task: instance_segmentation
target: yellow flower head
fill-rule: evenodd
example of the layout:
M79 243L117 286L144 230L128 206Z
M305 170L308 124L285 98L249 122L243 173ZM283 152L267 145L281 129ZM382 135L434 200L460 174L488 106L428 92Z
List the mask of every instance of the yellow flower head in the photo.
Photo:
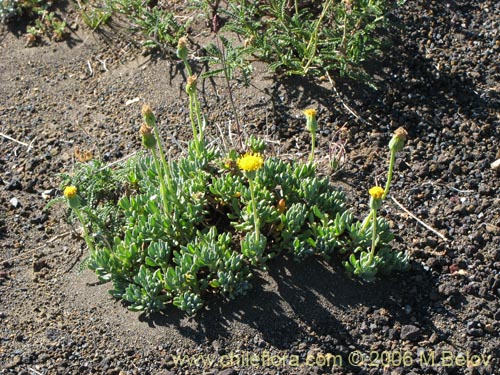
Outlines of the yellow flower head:
M66 186L63 193L66 198L69 199L76 197L77 193L77 188L74 186Z
M317 111L314 109L310 108L303 111L303 112L305 116L309 118L313 118L316 117Z
M375 187L370 188L369 191L370 196L375 199L380 199L382 198L384 194L384 190L382 187L378 186L373 186Z
M248 153L243 156L239 158L238 157L237 163L238 167L242 170L248 172L256 171L262 167L264 163L262 156L258 153L252 154Z

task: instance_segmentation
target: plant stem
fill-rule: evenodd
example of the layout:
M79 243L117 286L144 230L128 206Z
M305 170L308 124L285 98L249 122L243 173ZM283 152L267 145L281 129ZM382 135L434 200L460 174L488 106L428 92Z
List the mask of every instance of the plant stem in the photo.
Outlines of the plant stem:
M390 185L391 185L394 167L396 155L396 152L392 151L391 151L389 168L387 180L386 185L384 190L384 194L381 199L385 199L389 191Z
M315 147L316 139L316 135L314 131L312 131L311 134L311 151L309 157L309 161L312 162L314 161Z
M220 46L217 42L220 53L220 57L226 83L230 101L237 126L238 140L240 148L243 148L242 134L241 129L238 113L236 107L233 96L233 92L231 87L230 82L231 77L230 76L226 58L226 51L223 42Z
M317 21L313 31L310 37L310 39L306 48L306 57L309 59L303 68L304 73L307 73L308 69L314 58L316 56L318 39L318 34L320 25L328 10L333 0L329 0L324 6L321 14Z
M190 94L189 97L189 112L193 135L194 140L197 146L197 150L199 149L198 144L199 146L199 137L196 124L195 115L196 112L195 105L196 107L194 95Z
M161 162L167 175L167 181L169 185L170 186L171 186L170 177L170 169L166 159L165 154L163 148L162 140L156 124L156 120L155 120L152 125L153 125L153 129L155 137L157 141L158 149L160 157ZM156 157L155 150L153 148L153 154L156 159ZM160 174L161 170L159 170Z
M192 94L193 96L194 108L196 116L198 127L198 135L199 139L198 140L200 144L203 142L204 138L204 128L203 119L202 117L200 103L197 97L196 91Z
M188 58L184 59L183 58L183 62L188 73L188 76L191 76L192 74L192 70L190 65L187 59Z
M160 192L161 198L163 205L165 215L166 214L168 214L169 210L167 188L165 185L165 180L158 157L157 153L155 148L152 149L153 158L158 175L158 177L160 185Z
M257 241L258 241L260 237L260 222L257 211L257 207L255 198L254 193L254 186L253 181L250 177L249 180L249 185L253 207L254 221L256 240Z
M81 223L83 230L83 236L86 243L92 254L94 251L94 247L87 230L85 222L81 213L79 209L76 209L74 210L76 214L78 219Z
M364 220L362 224L361 230L360 230L361 232L365 231L368 227L371 221L373 213L373 211L370 211L370 212L366 218Z
M377 233L377 226L376 213L377 213L375 209L372 209L371 213L372 217L372 243L369 261L370 265L371 264L373 260L375 252L375 248Z
M230 85L230 81L227 73L227 69L224 63L224 73L228 90L230 100L237 127L238 139L240 147L241 148L243 149L243 145L241 128L239 118L236 107L233 97L233 93Z

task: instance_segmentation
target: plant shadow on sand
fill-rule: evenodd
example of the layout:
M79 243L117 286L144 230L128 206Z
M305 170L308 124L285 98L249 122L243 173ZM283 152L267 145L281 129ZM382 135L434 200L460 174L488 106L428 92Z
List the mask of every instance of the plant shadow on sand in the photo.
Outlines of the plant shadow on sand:
M289 349L292 344L313 334L317 336L329 336L348 345L354 343L353 329L359 334L359 328L367 313L382 309L388 318L384 325L391 327L398 323L402 325L411 323L412 318L421 321L429 320L430 312L443 307L439 300L429 298L430 294L438 295L430 274L424 271L421 266L412 263L412 271L381 278L373 283L363 283L356 279L350 278L343 269L334 268L324 261L312 257L300 263L284 258L280 258L269 262L269 274L260 273L251 280L253 287L249 293L232 301L219 299L207 301L208 308L192 318L188 324L179 324L184 317L184 313L170 306L163 313L155 313L149 316L141 315L138 319L151 326L169 326L178 330L180 334L200 344L204 342L228 338L235 333L230 330L237 324L242 324L254 329L261 335L264 341L280 349ZM419 279L418 286L412 281L415 276ZM405 311L405 307L413 310L412 315ZM441 334L434 326L432 331ZM341 322L349 322L348 326Z

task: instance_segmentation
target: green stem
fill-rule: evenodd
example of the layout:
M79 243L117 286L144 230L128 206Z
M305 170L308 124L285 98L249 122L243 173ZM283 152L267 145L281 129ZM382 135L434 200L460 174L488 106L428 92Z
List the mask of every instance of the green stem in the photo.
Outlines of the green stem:
M316 24L312 33L309 40L308 44L306 48L306 57L309 59L303 68L304 73L308 71L310 65L314 59L316 52L318 40L319 27L329 8L333 0L329 0L324 6L322 12L317 20Z
M223 62L224 72L226 82L230 100L237 127L238 136L238 140L240 148L243 148L242 133L238 114L235 103L233 97L233 93L231 88L229 75L227 69L225 58L223 58ZM223 53L222 56L224 55Z
M164 169L164 173L163 177L166 177L166 180L170 189L172 188L170 169L163 149L162 139L158 130L156 123L156 121L155 120L153 124L153 129L155 137L157 141L158 149L160 157L161 158L159 158L162 164ZM157 157L154 148L153 150L153 154L155 158ZM159 170L159 174L163 171Z
M376 239L377 235L377 226L376 213L377 213L375 209L372 209L372 213L371 211L372 217L372 223L373 221L372 230L372 243L369 261L370 265L371 264L373 260L375 252Z
M314 161L315 147L316 140L316 136L315 132L311 132L311 152L309 156L309 161L312 162Z
M160 185L160 192L161 198L163 205L165 215L166 214L168 214L169 210L167 188L165 185L165 179L160 164L156 150L157 149L152 149L153 158L158 175L158 177Z
M184 60L183 58L183 62L188 73L188 77L191 76L192 76L192 70L190 65L186 57Z
M370 211L370 212L366 218L364 220L362 224L361 230L359 231L364 232L366 230L371 222L372 217L373 213L373 211Z
M389 168L387 180L386 185L384 190L384 194L382 197L383 201L385 199L389 191L390 185L391 185L394 167L396 155L396 152L392 151L391 151Z
M254 221L256 240L258 241L260 237L260 222L257 211L257 207L255 198L254 193L254 186L253 182L251 178L249 178L249 185L253 207Z
M158 172L158 177L160 185L160 190L161 200L163 205L164 215L171 215L169 200L169 193L174 200L174 204L179 205L176 192L172 184L170 173L170 169L167 170L168 175L166 179L164 172L161 168L158 156L154 147L152 150L153 158L155 165ZM178 231L179 235L182 239L187 240L187 239L183 232L181 227L177 221L178 220L172 220L173 224ZM165 180L168 183L165 186Z
M196 116L198 127L198 141L200 145L203 142L204 136L203 120L202 117L200 103L198 99L197 100L197 95L195 91L192 95L193 95L194 108Z
M193 137L194 141L197 146L199 145L199 138L196 124L195 115L196 111L195 106L196 106L194 97L191 93L189 96L189 114L192 127Z
M77 217L81 224L83 229L83 236L86 243L92 254L94 252L94 248L93 243L90 238L89 234L87 230L86 224L81 213L79 209L76 209L74 210L77 216Z

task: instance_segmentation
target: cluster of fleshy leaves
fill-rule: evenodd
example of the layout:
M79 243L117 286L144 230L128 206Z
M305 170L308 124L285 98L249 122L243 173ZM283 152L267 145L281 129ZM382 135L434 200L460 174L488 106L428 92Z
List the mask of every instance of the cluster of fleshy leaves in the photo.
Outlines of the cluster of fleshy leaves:
M170 163L170 176L176 189L168 198L171 211L166 216L159 201L157 166L150 155L142 154L117 170L107 170L103 178L115 183L113 192L95 192L95 186L102 166L97 162L81 165L81 172L64 181L78 187L80 204L78 210L90 234L91 250L87 264L101 280L113 282L112 295L129 303L129 309L149 312L162 310L170 303L192 315L201 308L209 294L219 293L231 299L246 292L251 286L252 269L259 268L266 269L271 259L281 254L291 254L297 261L313 255L339 260L348 271L367 280L372 280L378 272L387 273L395 269L403 269L408 262L405 256L390 249L389 244L393 237L386 222L377 217L377 254L370 264L363 260L372 238L371 226L363 226L345 206L344 193L333 186L328 178L318 176L314 162L286 162L274 157L266 158L263 166L255 172L253 181L261 235L256 237L252 202L248 179L237 166L237 154L224 155L215 150L205 149L200 158L199 144L190 143L188 154ZM262 142L252 139L255 152L262 151ZM111 190L109 184L103 190Z

